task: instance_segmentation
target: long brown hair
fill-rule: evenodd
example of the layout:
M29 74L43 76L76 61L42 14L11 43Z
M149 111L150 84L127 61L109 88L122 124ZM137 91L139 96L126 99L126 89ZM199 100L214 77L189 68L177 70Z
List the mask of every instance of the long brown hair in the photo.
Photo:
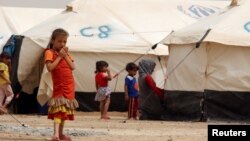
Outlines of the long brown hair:
M56 28L58 29L55 29L52 33L50 40L47 46L48 49L50 49L54 46L53 45L52 41L56 39L56 37L61 36L67 36L68 38L69 34L66 30L65 30L61 28Z

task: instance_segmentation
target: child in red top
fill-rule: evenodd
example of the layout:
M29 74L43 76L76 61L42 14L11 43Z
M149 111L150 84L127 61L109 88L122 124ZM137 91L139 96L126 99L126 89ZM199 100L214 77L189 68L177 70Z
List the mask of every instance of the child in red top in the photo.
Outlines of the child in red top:
M101 119L110 119L110 118L107 113L109 108L110 100L111 89L112 88L108 87L108 80L109 82L112 78L111 77L110 70L108 68L108 63L104 61L97 61L96 64L96 71L95 80L96 88L97 92L95 97L95 101L99 101L100 103L100 107Z
M64 124L65 120L74 120L74 109L78 108L78 103L75 98L75 85L72 70L74 70L75 66L73 62L73 58L70 55L66 46L68 35L67 31L63 29L57 29L53 31L49 44L49 49L46 49L45 54L45 60L46 66L48 70L52 74L53 88L53 94L51 98L48 103L49 107L48 112L48 119L54 120L54 135L51 140L55 141L64 140L71 141L71 138L63 134Z

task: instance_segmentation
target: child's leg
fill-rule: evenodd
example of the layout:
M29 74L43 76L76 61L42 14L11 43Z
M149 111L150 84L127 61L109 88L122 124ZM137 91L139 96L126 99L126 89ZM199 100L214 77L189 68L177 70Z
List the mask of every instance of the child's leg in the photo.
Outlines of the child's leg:
M100 104L99 107L100 105L99 109L100 107L101 119L104 115L104 110L105 100L101 100L103 101L100 101Z
M109 106L110 102L110 97L106 97L105 101L104 99L105 104L104 102L104 107L103 114L105 118L109 118L107 113L108 113Z
M68 136L66 136L63 132L64 130L65 120L61 120L61 123L59 125L59 139L65 141L71 141L72 139Z
M65 120L61 120L61 123L59 125L59 136L62 136L63 134L63 132Z
M6 106L10 103L14 96L14 94L7 96L5 100L5 102L3 106L6 107L8 107Z
M133 100L133 118L136 119L137 119L138 105L138 97L134 97Z
M6 98L3 106L6 107L8 107L6 106L10 103L14 96L14 94L10 85L4 85L5 89L5 92Z
M0 88L0 106L3 106L5 97L5 95L4 91Z
M132 112L131 114L132 110L132 99L133 98L129 97L128 102L128 118L129 120L132 116Z
M54 118L54 137L60 138L59 137L59 133L60 129L61 119L57 118Z
M4 92L0 87L0 115L6 113L7 110L6 110L4 106L3 108L5 96Z

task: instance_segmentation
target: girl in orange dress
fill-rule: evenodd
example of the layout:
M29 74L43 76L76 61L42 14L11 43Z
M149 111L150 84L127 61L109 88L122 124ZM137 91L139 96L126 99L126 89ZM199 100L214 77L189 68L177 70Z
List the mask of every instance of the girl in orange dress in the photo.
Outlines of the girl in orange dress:
M65 141L71 141L72 139L68 136L64 135L63 132L65 120L74 120L74 110L78 107L78 103L75 98L75 87L74 78L72 72L75 67L73 58L70 55L66 46L68 35L67 31L63 29L57 29L53 31L48 47L45 51L45 60L46 66L49 72L51 72L53 84L53 93L51 98L48 103L49 108L48 111L48 119L54 120L54 134L51 140L54 141L64 140Z

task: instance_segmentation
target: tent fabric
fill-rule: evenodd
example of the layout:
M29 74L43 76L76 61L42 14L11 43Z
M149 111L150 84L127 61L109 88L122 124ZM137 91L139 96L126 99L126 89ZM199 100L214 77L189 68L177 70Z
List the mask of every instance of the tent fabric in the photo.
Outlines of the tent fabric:
M86 0L73 4L78 8L74 11L67 11L55 16L24 33L23 34L41 46L46 47L47 45L47 41L53 29L60 27L67 29L70 33L69 41L68 43L71 48L71 51L84 52L126 52L130 53L143 54L147 48L158 42L172 31L178 29L198 20L189 15L184 9L192 8L196 6L197 8L192 9L202 17L202 13L206 13L206 15L212 14L216 12L216 10L225 6L227 2L197 1L170 1L160 0L154 1L150 0L142 1L106 0ZM167 49L163 47L157 52L160 55L167 55ZM149 53L154 54L151 50ZM182 6L186 4L186 8ZM203 7L208 4L210 6ZM95 12L97 8L99 12ZM151 20L147 20L150 16ZM146 4L141 5L142 2ZM206 8L210 10L205 11Z
M25 36L20 54L18 72L18 78L20 83L23 87L24 92L29 93L40 84L45 87L50 85L47 80L40 80L40 75L46 75L42 64L38 65L42 58L43 51L46 47L49 41L50 35L55 28L65 28L70 34L67 44L72 55L75 59L76 69L74 73L76 80L76 91L81 92L95 92L94 79L95 62L98 60L105 60L110 64L111 72L114 74L121 71L120 75L109 84L115 92L123 92L123 80L126 74L124 67L128 62L132 62L139 58L150 58L155 60L157 67L154 76L158 86L163 88L164 80L165 65L167 61L168 50L166 46L160 44L154 51L150 48L157 43L174 29L178 29L196 21L200 18L212 14L220 8L225 6L227 2L202 1L192 1L188 2L184 1L148 0L139 1L109 0L87 0L85 1L79 1L71 5L72 7L51 18L24 32L23 35ZM39 97L46 94L47 90L38 90L38 101L43 104L47 101ZM191 12L191 17L188 9L196 10L195 14ZM159 64L157 56L162 56ZM28 53L32 54L24 56ZM43 82L48 84L42 84Z
M213 15L212 15L208 18L204 18L197 22L179 30L173 33L170 37L163 40L162 43L165 44L184 44L195 43L199 41L205 34L208 29L212 29L208 35L204 40L204 42L216 42L222 44L236 46L240 46L249 47L250 45L249 37L250 29L249 12L248 8L250 1L248 0L241 0L238 4L237 6L229 6ZM188 34L190 36L185 36Z
M179 30L172 34L161 42L169 46L170 53L168 63L168 71L175 69L168 80L169 84L166 86L168 90L181 90L204 91L204 89L223 91L249 91L248 82L250 81L248 73L249 71L248 57L249 51L247 43L249 39L244 39L244 35L250 37L250 34L243 29L245 22L249 18L246 18L247 13L240 13L246 10L250 4L249 0L242 1L238 6L226 8L225 10L209 17L203 19L198 22ZM202 37L210 27L211 30L202 42L200 47L196 48L196 43L199 42ZM187 56L177 68L175 68L176 66L185 56ZM192 84L186 84L186 81L192 81ZM214 36L218 33L223 36ZM224 40L230 40L230 42L224 42ZM236 24L226 24L234 22ZM192 53L188 54L191 49ZM203 31L204 32L198 32L196 31ZM230 34L229 32L233 33L235 34Z
M249 111L250 111L249 101L250 97L250 92L245 92L225 91L220 91L206 90L205 93L205 110L206 116L208 119L208 121L219 120L230 120L245 121L249 121L250 117Z
M250 79L249 71L250 71L249 61L250 57L249 56L250 50L249 48L224 45L213 43L215 44L209 44L207 47L208 60L206 73L207 77L206 85L205 89L221 91L250 91L249 85Z
M250 5L250 0L246 0L240 2L237 6L229 7L218 13L209 17L203 19L182 29L173 33L163 40L162 43L169 46L169 56L167 68L168 79L165 87L167 91L171 91L172 94L177 96L180 91L186 94L190 94L193 92L202 92L204 95L200 102L204 98L205 115L210 119L231 119L236 120L245 119L249 119L249 114L250 110L249 106L243 107L249 99L250 88L249 85L250 79L249 52L250 54L249 41L250 35L244 27L249 20L248 8ZM176 97L174 105L178 105L181 104ZM210 29L212 30L206 36L203 35ZM183 104L190 104L190 102L188 101ZM197 43L201 43L197 49ZM200 41L204 36L204 40ZM175 113L178 113L177 108Z
M169 91L169 90L165 92L165 105L164 105L166 113L165 114L164 119L166 120L170 120L189 121L199 121L203 120L202 118L204 109L202 108L203 103L202 103L204 96L203 97L203 92L189 91Z
M168 77L166 88L168 90L177 90L198 91L203 92L205 89L223 91L250 91L249 87L250 77L248 72L250 71L248 60L250 59L248 54L250 53L250 49L243 47L237 47L219 44L217 43L203 43L199 48L195 48L195 44L173 45L169 45L170 53L168 61L167 72L174 70ZM176 68L176 65L193 49L194 49L182 63Z
M22 36L15 35L14 37L15 39L15 49L14 54L11 55L13 55L11 59L11 64L10 79L12 83L12 89L14 93L14 94L18 94L21 91L22 87L19 82L18 80L17 71L18 73L19 58L22 42L24 37Z
M2 48L12 34L19 35L37 24L45 20L50 16L51 16L55 15L59 13L64 9L57 8L53 9L45 8L39 8L15 7L7 7L1 6L0 9L0 15L1 19L0 24L1 29L0 30L0 48Z
M39 87L39 95L38 93L37 98L38 102L42 105L45 105L50 97L52 96L53 90L52 92L53 88L53 83L51 79L52 75L51 77L51 73L48 72L46 67L44 67L42 76L41 77L41 81Z
M206 48L202 47L203 45L199 48L194 48L195 44L185 44L183 45L169 45L169 49L170 51L167 68L167 82L165 88L168 90L179 90L192 91L196 91L203 92L206 82L206 65L207 61ZM179 64L180 62L180 65L176 65Z
M1 0L0 3L1 6L10 7L17 7L34 8L40 8L57 9L64 8L66 4L67 4L73 1L74 0L52 0L54 1L48 0L39 1L27 0L17 0L19 1L13 0Z

